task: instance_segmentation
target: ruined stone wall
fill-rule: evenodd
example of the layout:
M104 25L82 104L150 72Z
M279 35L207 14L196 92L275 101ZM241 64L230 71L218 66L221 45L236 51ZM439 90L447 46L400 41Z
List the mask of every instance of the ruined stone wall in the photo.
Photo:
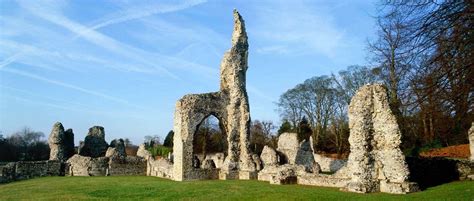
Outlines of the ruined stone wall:
M59 176L64 175L63 165L60 161L54 160L49 160L45 161L25 161L13 162L9 163L2 168L2 177L0 180L2 182L8 182L12 181L28 179L36 177L49 176Z
M190 179L197 179L198 175L202 175L204 179L212 177L202 173L207 171L203 171L193 168L192 164L193 154L193 140L196 130L201 122L210 115L214 115L220 122L224 131L227 136L228 148L227 155L221 168L221 173L234 174L233 171L238 171L255 172L255 165L250 154L249 147L250 110L246 88L246 78L248 50L248 44L244 21L238 12L234 9L234 28L232 36L232 47L224 56L221 63L221 76L220 91L211 93L199 94L189 94L177 101L174 119L174 156L173 179L180 181ZM230 178L230 177L224 176L220 178ZM242 175L251 175L247 174L242 173Z
M69 165L69 170L68 172L70 176L109 176L132 175L146 175L146 160L140 157L136 157L128 156L124 158L114 158L104 157L94 158L80 155L76 154L67 161Z
M172 179L173 177L173 164L169 161L167 159L163 159L155 160L151 158L148 161L147 172L147 176L154 176L168 179Z
M113 158L109 160L108 172L110 176L129 175L146 175L146 170L147 166L146 161L145 159L138 157L128 156L123 159L117 159L117 160Z
M314 153L313 156L314 156L314 160L320 165L321 171L326 172L335 172L339 170L347 164L347 161L345 160L332 158L326 157L322 155Z
M346 190L361 193L372 192L405 193L410 192L415 188L413 183L408 182L409 173L407 165L405 161L405 157L399 147L401 143L401 132L398 125L397 120L389 105L387 91L383 85L377 84L362 86L352 98L349 107L349 120L350 134L349 138L350 148L350 153L347 164L348 168L348 176L352 181L347 185Z
M108 173L108 165L109 159L108 157L104 157L94 158L86 156L82 156L78 154L76 154L67 161L69 165L69 170L68 172L70 176L106 176Z

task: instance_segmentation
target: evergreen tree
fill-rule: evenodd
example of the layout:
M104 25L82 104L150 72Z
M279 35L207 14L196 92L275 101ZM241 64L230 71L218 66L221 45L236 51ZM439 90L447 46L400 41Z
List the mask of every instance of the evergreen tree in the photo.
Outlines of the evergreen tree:
M172 130L170 131L169 131L164 141L163 145L167 147L173 147L173 143L174 131Z
M287 132L291 132L293 131L293 127L290 122L289 122L286 120L284 120L284 121L280 127L278 131L278 136L283 133Z
M300 142L304 140L309 140L309 138L312 134L312 130L305 116L304 115L302 119L299 123L297 129L298 139Z

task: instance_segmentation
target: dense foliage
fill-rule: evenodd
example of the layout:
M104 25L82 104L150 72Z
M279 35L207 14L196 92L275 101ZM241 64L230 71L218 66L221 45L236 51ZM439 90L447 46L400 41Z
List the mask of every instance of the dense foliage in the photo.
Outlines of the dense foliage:
M5 138L0 134L0 161L26 161L47 160L49 157L49 153L50 151L49 146L46 140L44 140L45 135L41 132L37 132L32 130L28 128L23 128L22 130L15 133Z

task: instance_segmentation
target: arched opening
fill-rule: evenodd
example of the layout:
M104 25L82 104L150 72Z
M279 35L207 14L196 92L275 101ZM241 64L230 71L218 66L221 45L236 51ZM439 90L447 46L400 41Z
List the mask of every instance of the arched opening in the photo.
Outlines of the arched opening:
M227 154L228 147L227 136L225 130L225 128L222 123L215 115L212 114L207 117L201 121L198 125L194 134L193 141L193 167L196 168L208 169L211 168L220 168L222 165Z

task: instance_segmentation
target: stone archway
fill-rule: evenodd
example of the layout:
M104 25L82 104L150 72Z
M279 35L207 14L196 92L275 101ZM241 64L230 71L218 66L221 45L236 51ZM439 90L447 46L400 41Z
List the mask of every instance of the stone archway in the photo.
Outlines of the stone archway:
M250 110L248 98L246 90L246 72L248 68L247 62L248 52L248 40L243 19L238 12L234 9L234 28L232 36L232 48L225 54L220 65L221 73L220 91L211 93L186 95L177 102L174 119L174 156L173 179L178 181L198 179L212 179L217 177L221 179L245 179L256 178L256 169L249 150L250 116ZM193 150L192 146L193 140L193 136L199 123L204 119L211 114L217 117L221 122L226 133L228 144L228 154L221 169L217 172L212 172L194 169L192 165Z

